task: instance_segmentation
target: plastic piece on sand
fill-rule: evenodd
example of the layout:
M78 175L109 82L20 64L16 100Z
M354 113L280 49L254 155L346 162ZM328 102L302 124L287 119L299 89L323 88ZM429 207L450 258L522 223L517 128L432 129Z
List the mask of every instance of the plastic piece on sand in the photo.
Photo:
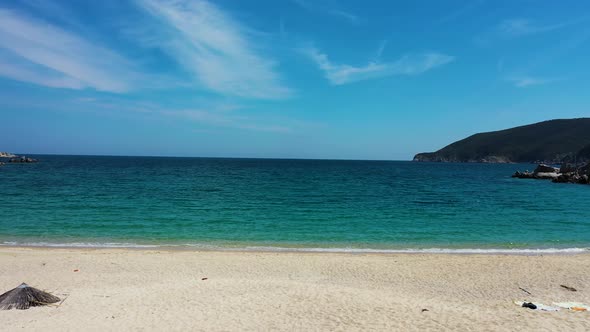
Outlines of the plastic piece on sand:
M552 306L545 305L541 304L537 304L537 310L548 311L550 312L555 311L559 311L560 309L560 308Z
M555 305L559 307L568 309L574 311L589 311L590 309L590 305L587 305L583 303L577 302L563 302L559 303L552 303Z

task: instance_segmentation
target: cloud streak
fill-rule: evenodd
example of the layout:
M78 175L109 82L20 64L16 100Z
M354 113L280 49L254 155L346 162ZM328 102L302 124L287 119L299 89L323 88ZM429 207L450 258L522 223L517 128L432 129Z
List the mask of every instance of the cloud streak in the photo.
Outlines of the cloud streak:
M453 21L465 16L473 11L478 7L484 4L485 0L468 0L465 5L456 9L452 12L434 22L439 24L446 23Z
M167 67L164 74L161 67L148 67L139 59L131 59L76 32L79 28L74 19L66 15L69 11L58 6L40 6L54 17L67 22L68 29L18 11L0 8L0 76L47 87L79 90L88 88L103 92L124 93L147 88L164 89L177 86L190 87L227 96L261 99L284 99L293 95L293 90L284 85L276 70L277 62L263 55L259 47L259 40L255 40L253 31L240 24L226 13L211 3L204 0L137 0L131 29L131 22L117 32L129 38L129 48L159 49L177 64L176 68ZM173 73L168 70L176 71L174 79L168 75Z
M350 23L355 25L361 22L360 18L356 15L347 11L340 9L338 5L335 2L330 4L327 3L323 0L292 0L292 2L296 4L300 7L312 13L319 13L328 15L342 19Z
M534 20L526 18L514 18L504 20L493 26L475 38L475 42L481 46L490 46L495 42L504 40L509 40L546 33L559 30L577 24L587 21L587 17L550 24L542 24Z
M180 110L170 110L160 111L163 115L179 117L203 124L210 125L216 127L221 127L234 128L255 131L282 133L287 133L291 132L291 128L280 125L271 125L254 123L248 117L244 116L232 115L221 112L217 112L199 109L184 109Z
M61 109L90 111L103 115L109 113L114 114L133 113L156 117L161 119L170 118L178 119L192 123L215 128L229 128L261 132L279 133L286 134L291 133L296 129L304 127L292 119L281 119L279 121L246 114L246 106L222 102L215 102L205 99L194 102L199 105L172 106L167 103L142 101L133 101L115 96L108 97L82 97L61 101L56 107ZM39 107L52 107L52 103L47 102Z
M524 19L520 18L518 19L510 19L502 21L497 27L497 31L501 34L505 36L512 37L517 37L536 34L556 30L565 27L574 23L575 22L565 22L549 25L540 25L529 19Z
M159 47L168 54L206 88L223 95L264 99L282 99L290 97L293 91L284 85L275 69L277 62L260 54L246 28L213 4L205 1L196 1L138 0L139 6L156 19L157 31L164 31L160 36L148 36L142 40L146 47Z
M525 88L533 86L546 84L551 83L556 81L556 79L539 78L537 77L523 76L525 77L516 77L510 78L507 80L513 83L515 87L521 88Z
M59 28L46 22L28 17L11 10L0 9L0 75L16 80L50 87L76 89L92 88L100 91L115 92L125 92L131 90L141 78L133 69L133 65L123 57L113 51L90 42L75 34Z
M303 50L303 53L309 57L324 73L325 77L334 85L341 85L366 80L392 76L404 75L409 76L418 75L440 66L447 64L453 61L455 57L439 53L427 53L415 55L406 55L395 61L391 62L370 62L363 66L354 66L346 64L336 64L331 61L326 54L322 53L317 49L312 47Z

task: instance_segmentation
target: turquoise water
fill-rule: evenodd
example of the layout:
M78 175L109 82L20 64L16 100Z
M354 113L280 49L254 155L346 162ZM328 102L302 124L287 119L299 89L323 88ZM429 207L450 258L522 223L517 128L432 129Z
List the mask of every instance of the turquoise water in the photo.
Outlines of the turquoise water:
M414 250L434 248L451 249L508 249L589 248L590 241L590 186L559 184L542 181L512 179L510 175L516 170L533 169L532 165L414 163L410 162L181 158L55 156L36 156L42 162L28 165L6 165L0 168L0 245L62 245L131 246L153 245L237 248L300 248L312 250Z

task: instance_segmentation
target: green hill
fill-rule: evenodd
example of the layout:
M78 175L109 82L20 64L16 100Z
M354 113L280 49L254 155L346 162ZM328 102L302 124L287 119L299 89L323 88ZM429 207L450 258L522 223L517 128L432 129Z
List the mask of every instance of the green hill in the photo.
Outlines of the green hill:
M479 133L451 144L435 152L418 154L414 157L414 161L448 162L529 162L540 161L553 162L572 161L579 158L590 159L590 118L580 118L576 119L564 119L552 120L493 132Z

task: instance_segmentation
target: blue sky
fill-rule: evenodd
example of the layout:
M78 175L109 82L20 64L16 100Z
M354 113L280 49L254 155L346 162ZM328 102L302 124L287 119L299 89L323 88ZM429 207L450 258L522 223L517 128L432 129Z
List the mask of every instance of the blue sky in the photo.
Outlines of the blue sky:
M0 150L24 153L245 157L365 159L405 160L419 152L431 151L476 132L496 130L549 119L590 116L590 5L589 1L477 0L448 1L226 0L174 0L94 1L4 0L0 7Z

